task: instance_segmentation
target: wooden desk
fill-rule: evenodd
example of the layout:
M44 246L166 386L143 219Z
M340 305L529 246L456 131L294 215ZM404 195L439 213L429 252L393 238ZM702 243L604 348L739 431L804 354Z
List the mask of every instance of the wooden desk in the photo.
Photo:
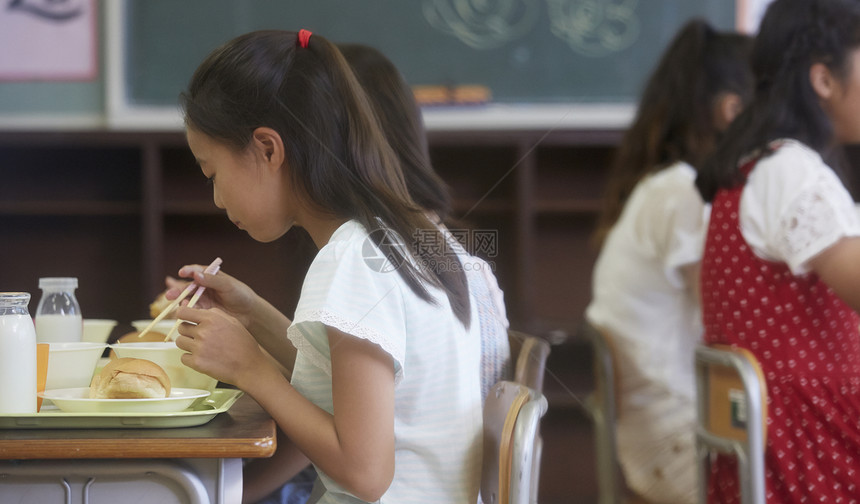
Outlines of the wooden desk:
M64 429L0 430L0 502L57 503L83 502L91 504L112 502L159 503L179 502L232 504L241 502L242 458L270 457L276 448L276 425L266 412L246 394L238 400L228 412L220 414L203 426L169 429Z

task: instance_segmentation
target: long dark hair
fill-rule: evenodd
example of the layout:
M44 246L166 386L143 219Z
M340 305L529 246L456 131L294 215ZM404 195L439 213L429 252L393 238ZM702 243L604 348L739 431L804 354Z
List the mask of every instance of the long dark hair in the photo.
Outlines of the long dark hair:
M417 295L428 302L435 302L427 287L434 286L444 291L456 316L467 327L470 321L468 286L464 272L452 263L458 259L434 244L445 243L435 225L428 220L423 209L411 199L397 158L382 132L366 96L340 52L324 37L314 34L305 48L300 48L296 31L264 30L239 36L211 53L196 70L185 93L181 97L187 125L239 151L247 147L256 128L266 126L278 132L283 140L291 179L294 187L319 209L339 218L356 220L366 228L370 236L397 268L397 272ZM381 227L396 234L393 239L388 232L374 232Z
M626 132L615 156L604 200L604 207L592 242L599 247L619 217L626 202L636 185L644 176L658 171L678 161L684 161L697 169L715 144L719 132L715 121L714 110L716 100L721 94L730 92L738 95L744 103L752 93L752 76L749 64L750 38L741 34L717 32L703 20L695 19L686 23L673 38L650 77L639 102L635 118Z
M423 208L436 214L442 222L449 218L451 210L451 198L446 184L432 168L422 115L411 89L395 65L377 49L365 45L338 43L338 47L364 90L377 117L384 133L400 162L407 189L415 202Z
M846 76L851 66L849 53L860 45L860 3L854 0L776 0L767 9L754 44L752 62L756 82L755 93L750 106L734 121L713 153L699 172L696 183L705 201L712 201L718 189L734 187L743 181L739 163L745 156L755 153L768 155L768 144L775 139L792 138L801 141L820 154L841 177L843 150L836 145L832 124L810 82L809 70L814 63L824 63L836 76Z

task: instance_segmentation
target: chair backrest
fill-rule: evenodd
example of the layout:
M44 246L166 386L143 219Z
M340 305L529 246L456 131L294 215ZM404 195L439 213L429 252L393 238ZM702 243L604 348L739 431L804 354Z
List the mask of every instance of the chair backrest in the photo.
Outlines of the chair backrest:
M700 503L707 503L710 451L736 455L737 460L742 504L765 504L764 456L766 437L766 413L767 395L764 377L756 358L747 349L716 345L698 345L695 353L698 415L696 438L700 479Z
M509 330L508 335L513 365L513 381L524 385L532 389L542 393L546 364L550 351L550 344L544 339L517 331Z
M544 339L518 331L509 330L508 335L513 365L513 381L542 394L547 359L551 350L549 342ZM540 465L542 454L542 439L538 430L534 445L532 457L533 466L531 472L534 482L530 487L531 493L530 502L537 502L539 486Z
M534 488L538 483L535 458L539 458L536 448L540 442L538 424L547 409L547 402L543 394L522 384L509 381L499 381L491 390L484 405L483 458L481 485L481 499L484 504L527 504L536 502Z
M599 497L599 504L617 504L622 502L622 481L617 457L616 424L618 405L617 381L615 371L614 355L611 338L601 329L584 320L579 326L577 336L584 339L590 343L593 355L593 369L595 384L594 393L585 401L594 429Z

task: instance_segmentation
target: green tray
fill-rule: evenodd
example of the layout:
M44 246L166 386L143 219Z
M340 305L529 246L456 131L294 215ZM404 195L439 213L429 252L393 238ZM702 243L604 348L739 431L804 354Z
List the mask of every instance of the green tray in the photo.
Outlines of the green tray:
M243 393L239 390L231 389L215 389L209 396L197 402L187 409L179 412L157 413L74 413L64 412L52 405L44 405L39 413L30 415L12 414L0 414L0 429L57 429L66 428L83 429L106 428L172 428L204 425L218 414L227 411Z

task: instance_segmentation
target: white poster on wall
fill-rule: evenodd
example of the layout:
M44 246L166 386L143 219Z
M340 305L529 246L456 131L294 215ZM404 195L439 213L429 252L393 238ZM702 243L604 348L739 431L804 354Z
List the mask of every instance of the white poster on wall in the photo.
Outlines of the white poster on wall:
M83 81L96 79L97 74L97 6L95 0L0 0L0 81Z

